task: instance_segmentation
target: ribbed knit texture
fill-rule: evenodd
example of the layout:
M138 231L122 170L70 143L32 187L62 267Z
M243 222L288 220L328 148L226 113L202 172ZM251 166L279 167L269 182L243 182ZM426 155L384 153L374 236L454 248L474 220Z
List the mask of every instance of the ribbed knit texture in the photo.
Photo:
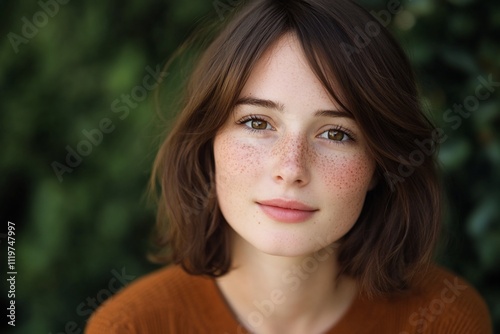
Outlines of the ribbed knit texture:
M90 318L85 333L89 334L176 333L182 334L197 333L238 334L247 333L238 323L233 314L225 302L213 279L186 274L179 266L171 266L148 275L136 281L105 302ZM356 333L395 334L423 333L444 334L492 334L492 329L488 309L482 299L474 288L458 277L440 268L432 267L423 274L420 282L407 294L380 299L370 300L358 297L343 316L326 334Z

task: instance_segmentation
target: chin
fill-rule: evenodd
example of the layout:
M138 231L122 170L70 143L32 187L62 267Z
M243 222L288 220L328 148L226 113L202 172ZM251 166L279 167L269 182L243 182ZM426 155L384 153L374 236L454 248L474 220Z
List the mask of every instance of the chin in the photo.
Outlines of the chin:
M329 243L323 244L321 242L308 237L298 239L293 236L279 235L281 236L262 238L250 243L255 249L265 254L274 256L294 258L310 256L319 250L329 245L327 244Z

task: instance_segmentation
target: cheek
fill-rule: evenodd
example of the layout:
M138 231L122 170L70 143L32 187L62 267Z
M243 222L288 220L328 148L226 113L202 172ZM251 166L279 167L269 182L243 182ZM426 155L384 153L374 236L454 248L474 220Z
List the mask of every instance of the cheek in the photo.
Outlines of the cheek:
M375 166L374 161L364 154L360 154L344 155L340 154L336 156L321 159L322 163L317 165L319 173L324 183L322 190L323 197L329 204L328 231L329 241L333 242L337 241L353 227L357 220L362 210L366 194L370 185Z
M218 185L225 187L235 187L244 185L247 182L252 182L252 176L257 175L260 171L260 166L262 154L258 148L241 141L235 140L232 136L221 134L215 138L214 145L214 156L216 168L216 177Z
M258 148L247 143L239 140L229 134L222 133L216 136L214 143L215 176L216 182L216 192L219 206L227 222L234 228L232 224L236 222L243 216L247 216L249 213L245 204L245 200L248 196L248 193L259 174L262 174L261 162L262 152Z
M360 194L364 195L368 189L374 173L375 165L373 160L365 154L357 154L359 153L351 155L343 155L323 157L318 167L319 172L326 185L329 189L335 189L337 193L344 195L347 193Z

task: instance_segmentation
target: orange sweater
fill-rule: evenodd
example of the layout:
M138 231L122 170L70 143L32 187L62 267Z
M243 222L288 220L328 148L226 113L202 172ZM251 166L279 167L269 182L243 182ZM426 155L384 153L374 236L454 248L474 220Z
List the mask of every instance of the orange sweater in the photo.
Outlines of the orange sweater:
M234 334L247 333L238 323L219 291L213 279L186 274L179 266L171 266L148 275L136 281L103 304L89 320L85 334L177 333L181 334L200 333ZM456 276L440 268L431 267L424 279L407 294L403 296L371 300L358 297L343 317L327 333L334 334L354 333L397 334L419 333L488 334L492 333L488 309L479 294L468 284Z

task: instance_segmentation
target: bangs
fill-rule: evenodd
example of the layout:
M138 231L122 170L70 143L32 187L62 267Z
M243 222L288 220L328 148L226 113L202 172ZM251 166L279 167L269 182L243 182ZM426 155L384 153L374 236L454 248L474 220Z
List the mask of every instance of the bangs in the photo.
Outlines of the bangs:
M376 160L378 183L367 195L362 211L355 225L344 237L338 251L340 273L357 279L362 289L369 294L386 293L404 290L409 283L409 278L430 260L440 227L440 192L435 161L435 143L428 144L434 149L415 165L411 159L413 153L419 151L422 144L432 141L433 126L422 111L411 66L404 52L387 30L364 9L350 0L254 0L241 6L208 44L190 76L186 92L187 98L169 135L162 145L156 159L151 179L152 186L158 181L162 188L157 219L158 250L171 249L168 257L159 252L158 261L180 263L189 273L214 276L225 275L231 268L230 243L227 224L221 212L213 189L215 170L213 151L213 140L230 116L243 89L257 63L268 49L286 34L293 34L298 40L310 67L339 108L352 115L364 136L368 151ZM412 171L401 176L401 170ZM371 30L369 36L361 32Z

